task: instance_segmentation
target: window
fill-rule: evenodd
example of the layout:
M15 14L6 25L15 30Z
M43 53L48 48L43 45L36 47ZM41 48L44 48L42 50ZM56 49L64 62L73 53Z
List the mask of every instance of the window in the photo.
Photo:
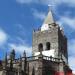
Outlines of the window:
M50 43L48 41L46 44L46 50L50 50Z
M43 44L41 42L38 46L39 52L42 51L43 51Z

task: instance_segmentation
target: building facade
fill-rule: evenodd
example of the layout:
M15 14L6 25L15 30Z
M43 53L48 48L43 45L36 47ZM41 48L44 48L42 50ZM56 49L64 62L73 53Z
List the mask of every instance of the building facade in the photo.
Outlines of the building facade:
M7 53L4 60L2 61L0 61L0 75L72 75L72 71L69 66L68 63L68 56L67 43L67 39L62 28L57 24L56 23L53 17L52 11L49 10L48 14L44 21L44 22L39 30L34 30L33 33L33 37L32 42L33 40L32 47L32 57L26 57L26 53L24 51L23 56L22 58L21 55L19 59L15 59L15 50L12 50L12 53L11 51L9 60L7 57Z

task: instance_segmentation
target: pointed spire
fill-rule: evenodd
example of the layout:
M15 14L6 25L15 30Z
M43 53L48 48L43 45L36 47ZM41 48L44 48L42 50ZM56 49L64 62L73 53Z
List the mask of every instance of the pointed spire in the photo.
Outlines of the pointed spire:
M15 54L15 50L13 48L12 53L14 56Z
M22 58L20 54L19 63L20 68L22 65Z
M6 69L7 67L7 52L5 55L4 62L3 69Z
M12 71L13 67L13 61L14 60L10 59L10 68Z
M51 7L54 5L48 5L49 9L48 13L44 21L44 24L50 24L54 23L54 20L52 11Z
M41 28L41 31L48 30L49 29L49 25L53 24L54 23L55 23L52 12L49 6L49 11L47 15Z
M10 59L14 60L15 58L15 50L13 49L10 54Z
M49 10L48 14L45 19L44 22L44 24L50 24L54 23L53 15L52 14L51 10Z
M26 57L26 53L24 49L23 57Z
M15 59L15 50L13 49L10 54L10 68L12 71L13 67L13 62Z
M5 63L7 66L7 53L6 51L5 59Z

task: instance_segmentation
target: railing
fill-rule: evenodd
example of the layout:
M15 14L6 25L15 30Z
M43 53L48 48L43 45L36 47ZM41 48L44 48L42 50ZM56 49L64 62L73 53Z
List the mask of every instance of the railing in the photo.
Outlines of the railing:
M39 56L34 56L26 57L26 61L31 61L41 59L51 61L57 62L61 62L62 60L63 59L51 57L42 55L41 56L37 55ZM15 59L13 62L14 64L20 61L18 60L20 59ZM8 63L11 63L9 61L11 60L9 59L8 58ZM24 57L23 56L23 58L24 58ZM22 59L22 61L23 61L23 60Z
M59 62L63 61L59 58L57 58L45 56L42 55L41 57L37 56L27 57L27 61L36 60L40 58L46 60L58 62Z

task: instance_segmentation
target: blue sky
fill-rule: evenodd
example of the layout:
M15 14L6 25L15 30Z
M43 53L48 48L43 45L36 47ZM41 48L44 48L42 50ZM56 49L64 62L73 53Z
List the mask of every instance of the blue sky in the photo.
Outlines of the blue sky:
M73 70L74 73L75 71L75 1L73 0L67 1L69 0L53 0L55 1L49 0L0 0L0 59L4 58L5 52L8 52L8 56L9 54L9 53L13 48L15 49L18 56L19 56L25 49L27 53L27 55L31 55L32 45L32 32L34 28L36 29L42 25L44 19L48 12L48 4L50 4L54 6L51 8L53 12L55 21L62 27L63 27L66 37L67 35L68 40L69 62L70 66Z

